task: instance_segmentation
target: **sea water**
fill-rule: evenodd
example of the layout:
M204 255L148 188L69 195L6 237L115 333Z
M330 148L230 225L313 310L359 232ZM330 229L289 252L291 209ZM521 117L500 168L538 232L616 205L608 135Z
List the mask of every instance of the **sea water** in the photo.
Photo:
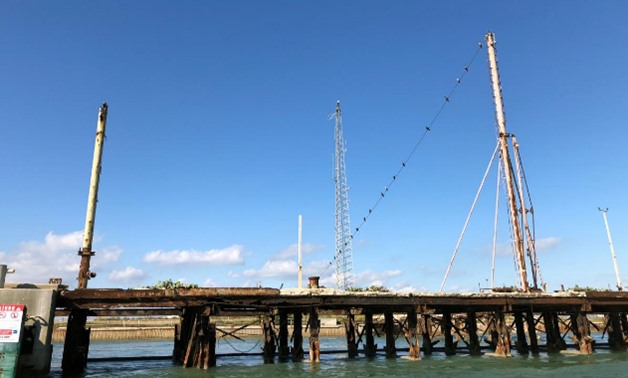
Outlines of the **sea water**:
M78 376L87 378L98 377L224 377L275 378L287 376L306 377L403 377L410 376L433 377L527 377L628 377L628 352L614 352L600 348L591 355L541 353L537 355L518 355L514 350L511 358L485 356L471 356L465 353L449 356L437 352L420 360L388 359L381 353L374 358L360 357L348 360L346 353L336 354L321 354L321 361L316 363L307 361L264 364L261 356L218 357L217 366L206 370L194 368L184 368L167 360L108 362L90 361L84 373ZM172 354L172 341L143 340L139 341L91 342L89 358L147 356L167 356ZM234 340L218 339L216 353L261 352L261 339ZM54 344L54 348L51 377L69 377L61 373L61 361L63 344ZM346 348L344 338L321 338L321 351ZM403 340L398 340L398 348L408 347ZM386 343L383 339L376 339L380 347ZM398 352L399 357L408 353Z

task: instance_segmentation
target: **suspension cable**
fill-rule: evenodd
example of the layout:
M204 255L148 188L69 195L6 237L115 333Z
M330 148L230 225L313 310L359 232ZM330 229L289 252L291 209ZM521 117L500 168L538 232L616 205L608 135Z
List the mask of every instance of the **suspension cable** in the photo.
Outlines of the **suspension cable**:
M487 167L471 207L458 240L448 267L443 280L440 287L439 292L443 293L443 289L456 256L464 235L467 227L472 215L478 200L491 167L493 163L494 159L497 154L500 145L499 141L498 141L490 159L489 163Z
M479 42L476 50L469 61L463 68L463 70L458 78L452 88L444 98L443 103L435 114L431 121L425 127L423 133L404 160L401 163L401 165L393 175L390 181L379 194L376 200L362 219L360 223L354 230L354 231L350 236L351 240L362 228L374 211L379 205L381 201L405 168L419 147L423 142L427 135L432 129L441 114L447 106L464 78L470 70L470 67L473 63L483 47L483 43ZM329 261L329 264L324 271L323 274L327 271L333 262Z
M399 176L406 167L408 163L433 127L441 114L450 102L457 89L460 85L463 79L469 71L469 68L475 60L479 52L483 48L483 43L479 41L478 47L469 62L465 65L461 74L452 88L444 98L443 103L427 126L426 125L423 133L406 158L402 161L401 165L395 173L388 184L380 194L377 199L362 219L361 223L356 227L351 237L352 238L358 233L380 203Z

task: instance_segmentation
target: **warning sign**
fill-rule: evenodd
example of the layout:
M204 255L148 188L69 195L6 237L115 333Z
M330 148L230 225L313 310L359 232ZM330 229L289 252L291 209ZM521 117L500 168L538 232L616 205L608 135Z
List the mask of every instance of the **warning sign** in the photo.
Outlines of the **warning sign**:
M22 322L24 311L24 304L0 304L0 343L16 343L20 341L20 334L22 326Z

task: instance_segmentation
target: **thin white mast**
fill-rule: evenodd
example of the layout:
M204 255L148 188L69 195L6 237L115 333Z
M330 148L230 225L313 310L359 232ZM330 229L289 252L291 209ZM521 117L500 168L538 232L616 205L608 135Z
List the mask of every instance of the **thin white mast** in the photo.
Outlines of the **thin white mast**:
M297 246L298 250L298 289L302 289L303 278L302 277L302 215L298 215L298 242Z
M603 209L598 207L598 210L602 212L605 224L609 243L613 261L617 282L617 287L619 291L622 291L623 289L618 266L616 256L613 245L610 231L607 219L606 213L608 212L608 208Z

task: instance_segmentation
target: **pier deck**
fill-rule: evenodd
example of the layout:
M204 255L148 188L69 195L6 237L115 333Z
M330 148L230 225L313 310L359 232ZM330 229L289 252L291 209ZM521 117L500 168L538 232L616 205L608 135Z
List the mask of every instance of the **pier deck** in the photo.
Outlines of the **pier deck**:
M79 370L86 364L89 345L89 329L85 328L87 316L133 316L180 315L180 320L175 332L173 359L182 365L207 368L216 364L216 319L222 316L258 316L264 341L263 356L265 362L272 363L277 356L280 361L303 359L304 323L309 337L309 359L317 362L320 355L320 314L341 315L347 340L347 353L350 358L358 355L358 344L362 344L362 353L373 357L378 350L383 350L388 358L397 357L395 341L402 334L408 343L408 358L417 359L436 351L435 344L444 339L444 347L437 348L449 355L459 353L482 354L488 345L495 355L508 357L513 346L519 353L560 352L568 347L564 337L570 335L580 353L592 353L595 345L591 333L591 328L608 335L608 346L615 350L626 350L628 334L628 292L591 292L523 293L515 292L443 293L344 292L329 289L218 288L193 288L185 289L80 289L60 292L57 302L57 314L69 314L64 351L64 370ZM373 335L382 333L387 337L385 349L378 349ZM595 315L604 319L602 324L592 322L589 317ZM234 332L220 331L221 337L234 336ZM383 323L373 318L382 314ZM546 335L544 339L537 337L537 333Z

